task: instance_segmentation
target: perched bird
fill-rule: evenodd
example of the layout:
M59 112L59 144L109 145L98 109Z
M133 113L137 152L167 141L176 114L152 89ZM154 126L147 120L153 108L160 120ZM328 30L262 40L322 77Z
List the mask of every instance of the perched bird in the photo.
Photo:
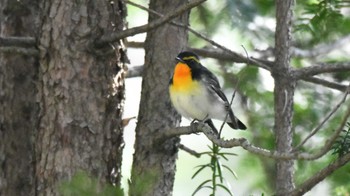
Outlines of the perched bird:
M200 63L199 58L195 53L187 51L179 53L176 59L177 63L175 67L173 75L169 83L169 90L171 102L177 111L183 116L187 118L205 122L217 132L213 124L211 119L216 119L224 121L227 115L226 123L232 128L245 130L246 126L237 118L235 116L231 108L227 98L223 92L216 76Z

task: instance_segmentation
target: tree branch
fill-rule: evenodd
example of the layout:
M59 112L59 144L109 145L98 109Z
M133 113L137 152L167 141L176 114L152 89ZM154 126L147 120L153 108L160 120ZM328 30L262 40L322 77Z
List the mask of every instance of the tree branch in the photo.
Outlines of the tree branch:
M302 78L303 81L304 79L304 81L316 84L321 85L325 87L331 88L337 90L344 92L346 91L347 87L348 86L344 85L338 83L332 82L315 77L305 77L307 78Z
M299 196L303 195L310 190L316 185L330 175L335 171L343 166L350 161L350 153L349 153L345 155L336 160L335 162L330 164L326 167L324 168L308 179L291 192L285 195L295 196Z
M218 138L218 136L208 125L198 122L200 123L194 123L190 126L184 127L178 127L165 131L163 137L167 138L172 137L188 134L203 132L207 137L210 140L214 143L223 148L230 148L240 146L244 149L254 154L260 155L266 157L277 159L294 159L306 157L305 153L300 153L296 152L292 153L284 153L275 151L271 151L257 147L249 143L248 139L242 138L237 139L235 138L228 140Z
M36 41L34 37L0 37L0 47L25 47L23 48L31 47L35 47L36 45Z
M11 47L0 47L0 52L9 53L13 53L22 54L28 56L38 57L39 55L39 50L38 50L34 48L17 47L9 46Z
M108 43L114 42L120 39L122 39L126 37L135 35L137 34L146 32L150 30L158 27L171 20L180 15L186 11L193 8L207 0L194 0L189 2L189 3L182 6L170 13L164 16L145 25L140 26L129 29L127 29L121 32L117 32L104 35L98 40L95 41L95 46L98 47L102 47L102 46L107 44Z
M255 60L253 61L258 62L262 65L257 67L265 67L265 69L270 70L269 66L270 67L274 66L274 62L260 59L252 58L254 57L248 58L247 58L243 56L236 53L234 53L238 55L233 55L227 52L213 48L195 48L187 46L186 49L194 52L200 56L205 57L214 58L220 60L227 61L231 61L237 63L247 63L251 62L248 60ZM139 42L129 41L131 42L126 42L127 47L139 48L143 48L144 46L144 42Z
M126 47L129 48L140 48L144 49L144 44L145 46L144 42L129 41L127 39L125 42Z
M346 112L340 125L335 131L329 138L324 145L319 151L319 152L314 154L306 159L304 160L314 160L319 158L326 154L332 147L332 146L339 135L342 131L350 115L350 106L349 104Z
M350 73L350 62L341 62L337 63L319 63L316 65L308 67L297 69L293 71L296 79L299 79L307 77L324 73L337 72L345 71L349 71L349 75Z
M343 46L349 42L350 42L350 35L348 35L341 38L337 39L330 43L325 43L317 45L312 48L308 49L303 49L291 46L291 55L292 57L301 58L314 58L322 55L327 54L334 50L336 50ZM274 57L273 55L275 52L275 48L271 47L266 48L268 49L262 50L256 50L262 57L267 58Z
M196 156L194 157L200 158L201 156L201 154L187 147L182 144L178 144L178 148L190 154L191 155Z
M200 56L205 57L214 58L219 60L230 61L238 63L242 62L240 58L236 58L236 57L219 50L203 48L199 49L197 48L187 47L186 49L192 51L196 53ZM317 84L326 87L344 92L346 91L347 87L346 85L341 84L334 82L329 81L319 78L311 76L307 77L301 78L301 80L311 83ZM129 72L126 77L128 78L141 76L142 71L142 66L138 66L135 68L131 68ZM143 48L144 44L143 42L128 42L126 43L127 47L142 48ZM263 63L268 65L271 67L273 66L273 62L268 61L264 61ZM254 60L261 61L261 59L260 59L256 59Z
M202 34L196 31L190 27L181 23L170 21L169 23L176 26L181 27L186 29L192 33L196 36L206 41L212 45L222 50L213 50L208 54L216 55L214 56L220 55L224 55L226 59L227 58L231 59L231 58L235 59L236 62L245 63L257 66L263 68L269 71L272 64L273 66L273 62L272 62L268 64L264 63L264 61L260 61L256 59L252 58L246 57L227 48L223 46L208 38ZM163 15L153 10L147 8L141 5L128 1L125 2L139 8L145 10L150 13L154 14L158 16L163 17ZM195 52L199 54L201 56L206 52L208 52L206 50L202 51L199 49L190 48Z
M337 49L349 42L350 42L350 35L346 35L348 36L343 37L332 42L331 43L323 44L318 45L310 49L304 49L296 48L292 48L292 54L290 54L294 57L305 58L314 58L321 55L326 54L332 51L333 50Z
M169 138L177 136L186 135L194 133L204 133L208 139L219 146L223 148L231 148L239 146L251 153L261 156L274 159L293 160L297 159L302 160L308 160L308 161L317 159L321 157L328 152L331 148L335 140L336 140L343 129L350 115L350 104L339 126L336 130L330 137L323 146L317 153L312 154L301 152L296 151L288 152L284 152L272 151L258 147L257 147L250 143L247 139L243 138L234 138L227 140L218 137L218 136L209 126L204 123L199 122L197 123L193 123L189 126L185 127L176 127L165 131L163 135L159 136L158 140L164 140L164 138Z
M211 53L211 54L216 56L219 54L221 54L227 57L229 57L226 55L232 56L228 58L233 58L237 61L236 62L244 63L257 66L258 67L271 71L271 65L275 64L272 61L271 64L267 64L254 58L250 57L245 57L245 56L235 52L223 46L199 33L190 28L188 28L189 31L196 35L196 36L201 38L209 43L214 46L215 46L223 51L213 50ZM195 52L195 51L203 54L204 51L199 51L199 49L198 49L193 51Z
M298 149L304 145L311 137L317 133L330 118L340 107L346 100L348 93L349 95L350 87L350 83L349 86L349 91L345 92L345 93L342 99L341 100L331 111L319 124L316 128L312 131L311 132L299 145L294 148L294 149Z
M129 78L142 76L143 68L144 70L144 65L140 65L138 66L133 66L129 68L128 69L126 73L126 78Z

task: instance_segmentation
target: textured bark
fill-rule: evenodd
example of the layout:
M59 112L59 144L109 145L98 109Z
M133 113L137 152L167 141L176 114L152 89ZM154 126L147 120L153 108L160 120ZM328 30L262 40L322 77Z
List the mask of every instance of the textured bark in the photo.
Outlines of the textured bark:
M142 90L140 108L136 130L135 152L133 162L130 190L130 195L140 195L145 196L149 195L156 196L163 196L172 195L177 155L177 145L180 138L174 138L159 142L154 139L163 132L171 127L179 125L180 117L175 111L171 105L168 92L168 83L175 64L175 58L178 53L186 47L187 41L187 33L185 29L167 24L148 32L145 44L146 55L145 58L145 66L143 74ZM185 0L176 0L171 2L160 0L151 0L149 8L163 14L168 13L187 2ZM187 25L188 22L189 12L186 13L175 19ZM149 22L158 17L150 15Z
M62 181L68 180L79 170L84 171L104 182L108 181L119 185L122 147L122 136L121 117L124 96L123 63L125 55L123 50L118 43L113 43L117 49L115 53L107 53L112 47L108 45L98 50L94 50L92 42L104 33L111 32L115 30L120 31L123 27L124 9L122 1L114 2L114 11L108 1L69 1L53 0L40 3L43 20L39 42L40 56L39 83L40 119L38 130L36 148L36 176L37 184L36 189L38 195L58 195L58 187ZM118 81L114 84L114 78L117 73ZM112 23L116 24L115 28Z
M275 125L274 129L276 137L276 150L280 152L290 152L292 149L292 144L293 134L292 129L293 107L293 101L295 86L296 83L290 71L290 56L291 34L292 10L293 4L293 0L276 0L276 20L277 18L275 41L276 55L276 67L273 68L272 72L275 82L274 96L275 110ZM294 174L294 167L293 169L294 161L292 160L276 160L276 195L284 195L293 190L294 186L293 178Z
M33 138L38 119L38 105L36 102L36 89L38 65L36 58L17 54L0 53L0 195L34 195L34 164ZM37 32L36 28L37 26L38 10L37 1L33 1L25 0L21 1L5 0L0 0L0 37L13 36L31 36L35 37Z

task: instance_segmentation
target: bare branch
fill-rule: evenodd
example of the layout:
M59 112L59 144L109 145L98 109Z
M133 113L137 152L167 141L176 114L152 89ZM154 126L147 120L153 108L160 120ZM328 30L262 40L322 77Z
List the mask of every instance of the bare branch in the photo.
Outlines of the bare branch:
M209 140L223 148L231 148L239 146L251 153L261 156L275 159L294 160L292 159L307 160L314 160L319 158L326 154L331 148L335 140L336 140L343 129L350 115L350 106L349 104L347 111L342 120L339 126L330 138L325 144L317 153L313 154L306 153L294 151L290 152L284 152L272 151L255 146L249 143L248 139L242 138L234 138L227 140L219 138L217 134L210 127L204 123L194 123L190 126L184 127L178 127L170 129L164 132L164 135L158 137L159 141L165 138L168 138L188 134L203 132Z
M218 138L218 136L209 126L204 123L193 123L191 126L174 128L166 131L163 136L168 138L169 137L179 136L185 134L189 134L203 132L207 137L210 140L214 143L221 147L226 148L230 148L240 146L251 153L267 157L278 159L293 159L302 158L307 155L297 152L291 153L279 152L275 151L271 151L254 146L248 142L248 140L244 138L235 139L237 138L235 138L228 140Z
M130 41L126 40L125 44L127 48L144 48L144 42L142 42Z
M330 43L326 43L318 45L310 49L306 49L292 48L292 54L290 54L294 57L309 58L314 58L321 55L326 54L345 45L346 43L350 42L350 35L348 35L346 36L341 38L334 41Z
M316 65L308 67L297 69L293 71L296 79L299 79L307 77L324 73L339 72L348 71L350 75L350 62L340 62L338 63L319 63Z
M14 47L13 46L9 47L0 47L0 52L9 53L13 53L22 54L24 55L38 57L39 55L39 51L37 49L33 48L18 47Z
M178 144L178 147L182 150L190 154L191 155L196 156L194 157L200 158L201 156L201 154L187 147L182 144Z
M142 72L143 72L144 65L139 65L141 66L133 66L129 68L128 69L126 74L126 78L130 78L142 76Z
M0 37L0 47L12 47L10 46L19 47L35 47L36 45L36 41L34 37Z
M299 145L294 148L295 150L300 148L301 147L314 135L319 131L330 118L340 107L345 101L349 92L345 92L345 93L342 99L330 112L319 124L316 128L312 131L311 132ZM349 88L350 90L350 86L349 84Z
M350 35L348 35L333 41L334 42L329 43L325 43L317 45L312 48L308 49L303 49L291 46L291 55L292 57L301 58L315 58L319 56L327 54L334 50L336 50L350 42ZM254 50L256 51L264 58L274 57L275 49L272 47L268 47L267 49L263 50Z
M304 81L316 84L321 85L325 87L331 88L337 90L344 92L346 91L347 87L348 86L344 85L338 83L332 82L315 77L305 77L307 78L302 78L303 81L304 79Z
M344 116L342 121L339 126L335 131L329 138L326 142L324 146L320 149L318 153L313 154L313 155L306 158L305 160L314 160L319 158L326 154L332 147L332 146L339 135L342 131L350 115L350 104L347 109L347 111Z
M145 25L140 26L129 29L127 29L121 32L116 32L104 35L100 39L95 41L95 46L100 47L108 43L114 42L120 39L122 39L126 37L135 35L137 34L146 32L150 30L158 27L162 25L180 15L184 12L202 3L207 0L194 0L189 2L189 3L182 6L170 13L164 16Z
M233 56L224 52L213 49L201 48L201 49L189 47L185 48L192 51L196 53L200 56L205 57L214 58L219 60L230 61L238 63L242 62L240 58L235 58L235 56ZM337 83L329 81L319 78L311 76L309 77L301 78L301 80L319 85L344 92L345 92L347 87L348 86ZM144 44L143 42L128 42L125 44L129 47L139 48L143 48ZM130 71L133 73L127 75L127 78L136 77L141 76L141 71L135 71L137 72ZM261 62L268 65L271 67L273 66L273 62L268 61L264 61L260 59L254 59L257 61L263 61ZM136 70L142 70L138 68L137 68Z
M203 129L207 129L211 130L210 127L206 126L206 124L197 122L194 123L193 122L190 126L182 127L175 127L166 131L162 134L165 134L158 139L161 139L175 137L183 135L190 135L190 134L203 132Z
M205 57L214 58L219 60L230 61L237 63L247 63L251 62L247 59L253 60L258 62L262 65L265 65L265 69L269 70L271 68L267 68L273 66L274 62L253 58L254 57L249 58L248 56L246 57L239 55L234 55L230 54L227 52L213 48L199 48L187 47L186 50L189 50L194 52L200 56ZM144 42L136 42L130 41L132 42L128 42L125 44L129 47L138 48L143 48L144 46ZM173 23L175 22L170 22Z
M239 77L236 83L236 85L233 93L231 97L231 99L229 103L229 106L231 109L233 101L236 94L236 90L238 87L239 82L240 84L240 79ZM221 137L221 133L224 126L227 121L229 114L229 110L228 110L225 116L225 117L224 121L223 121L219 131L219 137Z
M350 153L348 153L335 161L335 162L330 164L324 168L308 179L291 192L285 195L295 196L299 196L303 195L310 190L316 185L320 182L324 180L326 177L330 175L335 171L343 166L350 161Z
M227 58L231 59L233 58L235 62L238 62L245 63L257 66L263 68L267 70L270 70L271 64L273 64L273 62L272 62L268 64L264 63L264 61L260 61L253 58L246 57L227 48L223 46L208 38L202 34L196 31L187 25L180 23L172 21L168 22L173 25L181 27L186 29L192 33L196 36L206 41L212 45L220 49L221 50L214 49L209 53L216 56L219 55L224 55L226 59ZM139 8L147 11L158 16L163 17L163 15L153 10L147 8L141 5L129 1L125 2L128 3ZM199 50L201 49L197 49L191 48L192 51L198 53L201 57L206 52L208 52L206 50L202 51Z
M246 57L227 48L208 38L200 33L190 28L187 29L194 34L198 37L199 37L216 47L222 50L220 53L221 54L228 55L232 58L236 59L237 62L245 63L247 64L254 65L259 67L270 71L271 69L271 64L266 64L253 58ZM214 55L217 50L213 50L213 53ZM198 53L198 50L197 51Z

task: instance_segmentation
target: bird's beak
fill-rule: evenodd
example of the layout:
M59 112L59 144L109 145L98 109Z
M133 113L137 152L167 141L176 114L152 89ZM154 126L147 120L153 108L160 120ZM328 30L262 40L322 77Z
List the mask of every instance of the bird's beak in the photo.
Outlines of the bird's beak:
M176 57L175 60L182 63L185 63L183 60L178 57Z

